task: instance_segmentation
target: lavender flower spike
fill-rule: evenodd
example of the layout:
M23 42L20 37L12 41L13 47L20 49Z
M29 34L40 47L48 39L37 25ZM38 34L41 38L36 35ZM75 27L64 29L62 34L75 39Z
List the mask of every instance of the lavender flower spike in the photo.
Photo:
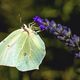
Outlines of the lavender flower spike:
M80 37L78 37L77 35L73 35L71 34L71 29L66 26L63 26L61 24L57 24L54 22L54 20L50 21L48 19L42 19L42 18L40 18L39 16L35 16L33 19L35 23L37 23L41 30L48 30L51 33L56 36L58 39L64 42L64 44L66 44L69 47L73 48L75 50L75 52L77 52L77 53L75 53L75 56L80 58L80 46L79 43L80 43ZM76 51L77 50L77 51Z
M44 24L43 19L38 16L36 16L33 18L34 22L36 22L38 24L41 30L45 30L46 26Z

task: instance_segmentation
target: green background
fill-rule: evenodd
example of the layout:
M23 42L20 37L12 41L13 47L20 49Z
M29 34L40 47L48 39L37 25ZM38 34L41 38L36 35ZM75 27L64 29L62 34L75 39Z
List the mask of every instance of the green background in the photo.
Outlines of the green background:
M13 31L22 27L20 26L25 23L26 24L27 24L33 21L33 17L37 15L43 18L47 18L51 21L52 19L55 20L56 23L60 23L67 26L71 28L72 32L72 34L76 33L78 36L79 34L80 27L79 29L80 23L80 0L0 0L0 41L1 41L6 37ZM0 80L80 80L79 74L80 76L80 68L79 70L80 64L80 60L74 58L74 54L65 46L64 45L61 41L57 40L53 35L46 31L39 33L39 34L45 43L46 47L46 55L41 65L39 70L35 70L26 72L20 72L15 68L6 67L0 66ZM20 20L21 18L21 22Z

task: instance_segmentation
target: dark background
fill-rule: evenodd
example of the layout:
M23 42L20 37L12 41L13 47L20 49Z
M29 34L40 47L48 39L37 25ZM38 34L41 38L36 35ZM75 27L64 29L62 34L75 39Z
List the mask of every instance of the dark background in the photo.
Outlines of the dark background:
M80 0L0 0L0 41L1 41L6 37L13 31L20 28L23 23L27 24L33 21L33 17L37 15L45 19L46 18L50 20L52 20L52 19L57 23L59 23L63 25L71 28L72 32L72 34L77 34L79 36L80 30L79 25L80 27ZM20 72L15 68L6 67L0 66L0 80L80 80L80 79L78 76L80 75L75 72L75 67L76 65L80 65L80 61L75 59L74 56L74 54L68 50L68 48L60 41L55 38L55 36L54 36L48 32L44 31L46 32L39 33L39 34L45 43L46 47L46 52L47 52L45 57L41 65L39 70L35 70L26 72ZM20 23L20 18L22 18L22 20Z

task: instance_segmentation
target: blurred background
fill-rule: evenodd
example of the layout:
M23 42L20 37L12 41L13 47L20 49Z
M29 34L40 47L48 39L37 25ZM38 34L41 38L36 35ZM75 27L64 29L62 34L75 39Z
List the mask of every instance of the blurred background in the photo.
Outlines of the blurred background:
M23 23L27 24L33 21L33 17L37 15L42 17L43 18L48 18L50 20L54 19L56 23L61 23L59 24L65 25L71 28L73 34L75 34L75 33L80 36L79 32L80 30L80 0L0 0L0 41L1 41L6 37L13 31L20 28ZM48 32L44 31L46 32L39 33L39 34L45 43L46 47L46 54L45 58L40 66L40 68L39 70L35 70L26 72L21 72L19 71L15 68L6 67L0 66L0 80L80 80L80 68L77 72L77 68L80 67L80 61L79 59L75 59L73 53L71 53L67 47L62 44L62 42L58 40L52 35ZM20 23L20 18L22 18L22 20Z

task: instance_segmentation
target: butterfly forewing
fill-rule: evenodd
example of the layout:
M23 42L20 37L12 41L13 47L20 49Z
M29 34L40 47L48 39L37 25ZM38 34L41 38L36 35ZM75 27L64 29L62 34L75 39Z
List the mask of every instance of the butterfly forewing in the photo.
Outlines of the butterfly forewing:
M23 37L23 39L27 38L28 34L23 32L23 31L24 30L21 29L17 30L13 32L6 38L0 43L0 65L11 66L15 67L16 65L17 59L19 54L24 42L22 39ZM21 39L21 37L22 37L22 38Z

